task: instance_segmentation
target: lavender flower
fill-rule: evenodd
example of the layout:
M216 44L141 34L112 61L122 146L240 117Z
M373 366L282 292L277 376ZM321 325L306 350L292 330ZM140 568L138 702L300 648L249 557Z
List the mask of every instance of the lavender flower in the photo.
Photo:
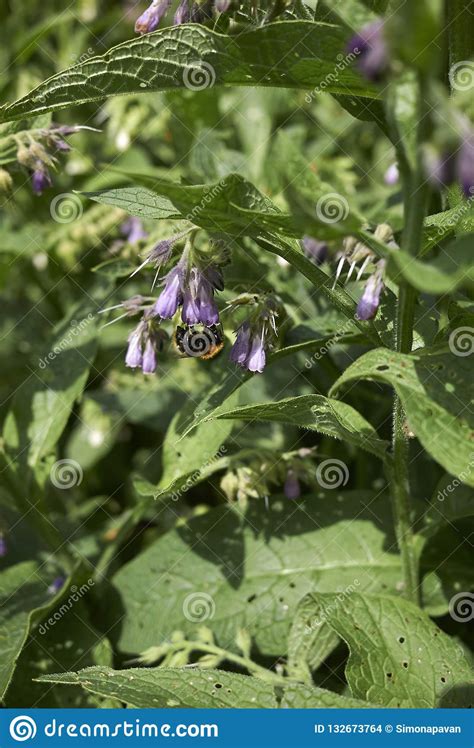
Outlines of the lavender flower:
M457 175L464 195L468 198L474 197L474 132L469 132L464 136L458 156L457 165Z
M179 263L168 274L166 277L164 290L162 291L153 308L153 313L163 319L171 319L175 314L178 308L183 302L183 293L182 289L183 283L183 270Z
M277 334L275 321L277 314L275 301L273 297L266 297L260 307L249 320L243 322L236 332L236 339L230 353L230 361L252 372L263 372L266 364L266 352L271 346Z
M398 183L399 179L399 169L397 163L392 163L388 168L385 173L384 178L384 182L389 186L393 186Z
M301 489L299 481L297 476L294 470L289 469L287 473L286 479L284 485L284 493L287 499L294 500L299 498L301 494Z
M189 22L191 17L191 13L189 5L189 0L181 0L181 1L175 13L173 21L173 25L180 25Z
M383 280L383 274L385 267L385 261L381 260L377 265L377 269L369 278L366 284L361 298L357 306L356 315L359 320L369 320L374 318L377 312L380 302L380 298L385 286Z
M357 66L362 75L367 79L373 82L380 81L387 69L389 61L387 44L384 37L382 20L378 20L362 28L360 32L353 36L348 45L348 51L353 54L358 55Z
M236 339L230 353L229 358L232 362L242 366L245 366L250 349L251 333L251 328L249 322L245 321L238 329L236 335Z
M148 234L144 229L141 220L137 217L131 216L121 225L121 230L126 239L129 244L133 244L143 239L147 238Z
M328 246L325 242L317 240L310 236L305 235L301 241L301 246L306 256L310 259L317 265L321 265L326 259L328 252Z
M49 173L46 167L42 164L38 164L32 173L31 177L32 185L33 192L38 195L41 195L44 190L52 186L52 181L50 177Z
M160 329L152 316L152 312L149 309L144 315L142 319L130 335L128 339L128 347L125 360L126 365L131 368L141 368L144 374L152 374L156 371L157 365L157 354L162 351L166 334Z
M57 576L52 582L49 586L47 591L51 595L55 595L60 591L63 586L65 582L65 578L62 576Z
M154 0L149 7L137 20L135 24L135 32L141 35L152 32L157 29L162 18L163 18L171 4L171 0Z
M222 290L222 276L217 268L210 266L205 272L196 267L192 267L189 272L184 289L184 293L182 313L182 321L189 325L199 324L200 323L207 326L219 323L219 312L214 297L214 290Z
M0 533L0 558L2 558L6 556L8 551L8 549L5 537L3 533Z
M425 151L424 158L424 165L428 180L432 186L438 189L448 186L456 180L456 156L452 151L448 150L440 152L433 148L430 148Z

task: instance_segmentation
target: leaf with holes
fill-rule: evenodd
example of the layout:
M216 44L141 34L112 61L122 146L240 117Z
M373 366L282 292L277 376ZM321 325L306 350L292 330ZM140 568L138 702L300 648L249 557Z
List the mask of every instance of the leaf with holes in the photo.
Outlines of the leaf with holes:
M315 603L334 630L349 646L350 654L346 669L346 676L354 697L369 701L373 700L385 707L410 708L463 707L472 706L473 673L461 647L433 623L424 612L408 601L388 596L362 595L355 591L341 599L334 595L315 594Z
M456 476L462 475L462 481L474 487L473 455L474 451L474 418L466 403L472 402L472 372L468 356L463 348L467 337L472 339L472 330L459 328L452 332L450 340L451 349L446 346L423 350L407 355L376 348L362 356L346 370L333 386L331 393L340 392L347 383L360 379L388 384L394 387L402 402L407 416L409 426L424 447L447 471Z
M239 628L247 629L262 652L273 656L284 653L294 605L310 590L340 591L357 580L361 589L374 590L389 589L395 593L401 575L399 555L383 550L391 533L385 499L376 499L372 494L342 493L330 490L313 500L296 504L272 500L269 511L263 501L253 501L245 514L225 507L215 509L166 534L116 574L112 582L120 597L122 622L117 643L122 652L137 653L157 644L177 629L192 634L202 623L211 626L221 646L231 647ZM111 599L103 615L117 615Z

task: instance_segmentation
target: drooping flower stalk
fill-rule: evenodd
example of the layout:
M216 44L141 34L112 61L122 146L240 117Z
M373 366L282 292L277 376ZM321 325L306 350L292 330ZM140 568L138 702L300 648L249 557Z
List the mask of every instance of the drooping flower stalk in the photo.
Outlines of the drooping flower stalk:
M251 372L263 373L266 363L266 353L272 346L277 336L276 319L278 315L276 302L270 295L257 304L257 308L253 314L239 326L236 332L236 338L229 357L232 362Z

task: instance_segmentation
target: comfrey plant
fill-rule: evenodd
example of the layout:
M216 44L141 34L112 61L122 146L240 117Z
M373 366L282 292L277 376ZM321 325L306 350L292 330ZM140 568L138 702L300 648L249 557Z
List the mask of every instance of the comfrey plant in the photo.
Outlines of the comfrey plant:
M299 708L411 708L473 707L472 641L465 624L472 619L473 375L474 329L473 78L474 13L462 0L320 1L307 6L303 0L185 0L106 4L83 2L57 22L57 3L43 0L41 45L24 47L37 0L11 5L7 28L20 34L11 49L2 48L4 100L22 90L22 98L0 107L0 184L2 203L2 371L0 477L0 587L2 630L0 705L10 708L70 706L69 684L80 707L133 706ZM76 133L75 121L101 124L103 134ZM79 207L72 219L54 208L65 199ZM72 60L71 67L48 76L59 60ZM45 79L29 94L27 81Z

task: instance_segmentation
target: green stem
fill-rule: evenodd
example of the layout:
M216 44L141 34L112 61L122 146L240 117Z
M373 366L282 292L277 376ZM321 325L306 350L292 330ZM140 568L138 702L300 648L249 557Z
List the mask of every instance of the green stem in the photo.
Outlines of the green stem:
M390 484L396 536L402 560L405 596L414 603L419 603L418 562L415 536L413 531L409 474L409 449L404 408L398 396L395 395L394 403L392 444L393 462L387 469ZM426 212L428 192L425 182L421 151L423 132L423 106L419 112L417 162L412 168L405 161L402 165L402 173L404 188L404 208L405 222L402 239L402 249L413 257L419 256L422 245L424 220ZM418 291L403 280L399 286L395 343L396 350L401 353L411 353L413 344L413 332ZM422 98L423 87L420 82L419 91Z
M471 60L474 55L474 15L471 3L467 0L446 0L446 16L448 32L449 54L449 65L450 69L455 64L459 62Z

